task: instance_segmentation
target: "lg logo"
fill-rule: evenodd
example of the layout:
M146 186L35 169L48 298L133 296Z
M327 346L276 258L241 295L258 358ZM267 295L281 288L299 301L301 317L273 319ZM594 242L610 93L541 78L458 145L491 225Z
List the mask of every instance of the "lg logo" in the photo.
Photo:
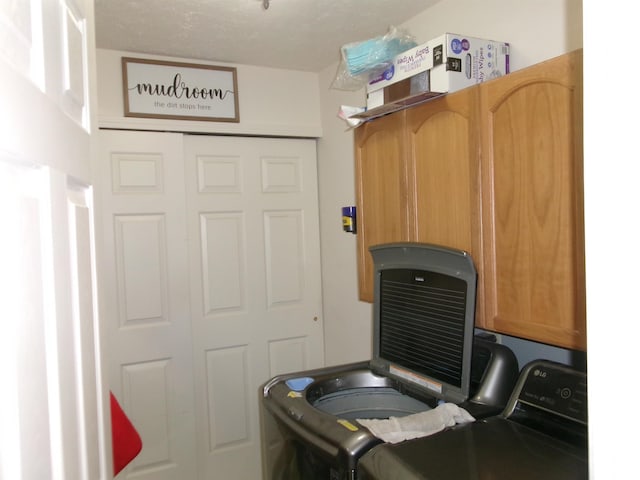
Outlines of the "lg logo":
M547 372L543 370L537 369L533 371L534 376L536 376L542 378L546 378L547 376Z

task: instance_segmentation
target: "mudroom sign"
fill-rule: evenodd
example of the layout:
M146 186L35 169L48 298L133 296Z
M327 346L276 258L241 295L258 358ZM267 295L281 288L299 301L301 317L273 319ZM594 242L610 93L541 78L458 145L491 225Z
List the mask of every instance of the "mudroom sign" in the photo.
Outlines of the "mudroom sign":
M122 64L125 116L134 117L225 122L239 122L237 78L235 68L228 67L161 61L123 57Z

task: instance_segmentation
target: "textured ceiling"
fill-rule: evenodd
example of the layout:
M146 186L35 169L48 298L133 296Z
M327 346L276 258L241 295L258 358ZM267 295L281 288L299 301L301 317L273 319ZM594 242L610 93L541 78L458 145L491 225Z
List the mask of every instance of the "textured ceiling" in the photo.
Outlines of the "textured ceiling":
M347 43L364 40L387 33L390 26L397 26L440 0L435 0L95 0L96 42L98 48L110 49L204 60L318 72L340 59L340 47ZM270 4L267 10L262 5L266 1Z

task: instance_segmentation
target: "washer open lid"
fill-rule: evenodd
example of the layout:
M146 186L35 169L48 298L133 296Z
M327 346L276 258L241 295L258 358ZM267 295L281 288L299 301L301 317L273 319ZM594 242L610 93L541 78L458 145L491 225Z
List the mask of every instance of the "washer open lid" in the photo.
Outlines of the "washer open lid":
M471 257L467 252L440 246L420 243L394 243L369 247L374 263L374 348L371 368L375 371L412 384L433 396L456 404L465 401L469 395L476 292L477 273Z

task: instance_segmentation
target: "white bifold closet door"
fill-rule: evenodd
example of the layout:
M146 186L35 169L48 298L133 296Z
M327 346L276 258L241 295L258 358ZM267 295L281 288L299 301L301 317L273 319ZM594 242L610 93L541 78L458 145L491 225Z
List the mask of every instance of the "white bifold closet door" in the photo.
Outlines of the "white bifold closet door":
M122 475L152 479L230 478L253 480L261 477L258 387L274 375L323 366L323 337L321 303L316 157L314 140L197 136L166 133L102 131L101 213L103 221L104 321L109 322L110 384L143 437L143 451Z

